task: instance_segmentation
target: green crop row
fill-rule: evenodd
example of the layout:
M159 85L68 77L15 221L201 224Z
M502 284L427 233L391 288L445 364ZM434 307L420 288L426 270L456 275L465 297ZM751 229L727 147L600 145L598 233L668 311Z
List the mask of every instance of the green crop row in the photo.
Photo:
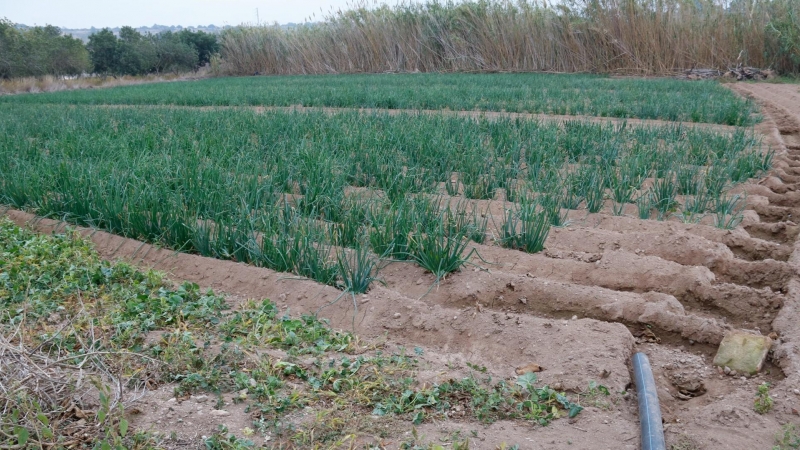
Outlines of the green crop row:
M770 166L771 154L758 153L755 138L746 131L725 134L679 126L636 127L570 122L561 125L520 120L479 120L442 116L340 114L166 109L9 105L0 111L0 203L189 252L246 262L304 276L353 292L364 292L375 278L378 257L415 262L440 278L464 265L469 258L469 241L484 242L490 225L498 228L495 238L500 245L530 252L540 251L551 225L563 225L567 208L599 212L610 199L619 215L626 204L639 204L641 217L665 219L677 214L686 220L712 212L730 226L738 204L724 193L733 184L758 175ZM471 199L493 199L503 191L510 202L504 217L491 217Z
M97 90L84 90L0 97L0 103L46 103L211 106L264 106L353 107L399 109L438 109L498 111L652 119L737 125L750 125L756 120L753 102L739 97L714 81L689 82L670 79L611 78L598 75L522 73L518 74L406 74L283 76L209 79L198 81L152 84Z

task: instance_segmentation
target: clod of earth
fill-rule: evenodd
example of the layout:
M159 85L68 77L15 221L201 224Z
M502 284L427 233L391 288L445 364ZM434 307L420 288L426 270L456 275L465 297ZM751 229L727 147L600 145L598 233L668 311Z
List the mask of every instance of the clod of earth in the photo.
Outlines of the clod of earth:
M731 331L724 336L713 362L714 366L727 367L733 370L751 375L759 372L763 366L767 354L772 344L772 340L766 336L757 335L740 331Z
M688 380L673 380L673 384L678 391L674 396L681 400L686 400L703 395L708 391L701 379L690 379Z
M546 369L541 366L534 363L529 363L524 365L517 367L515 371L517 375L523 375L527 373L536 372L540 372Z

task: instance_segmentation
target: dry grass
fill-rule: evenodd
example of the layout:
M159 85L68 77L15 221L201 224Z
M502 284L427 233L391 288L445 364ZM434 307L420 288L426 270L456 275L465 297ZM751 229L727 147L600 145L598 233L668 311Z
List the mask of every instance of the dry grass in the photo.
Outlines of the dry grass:
M779 39L769 24L777 18L795 20L800 14L800 3L793 0L746 0L734 3L724 0L589 0L551 6L528 0L516 2L468 0L462 3L365 7L358 5L353 9L332 14L324 22L287 29L276 26L246 26L227 31L221 37L221 61L217 60L219 73L238 74L278 74L439 71L533 71L662 74L694 67L725 69L739 63L788 71L798 69L791 50L782 49Z
M8 79L0 79L0 95L9 94L52 92L70 90L113 87L171 81L179 81L206 77L204 72L186 74L154 74L142 76L130 76L110 77L90 76L74 78L66 78L49 75L41 77L32 77Z
M4 446L0 448L26 448L30 446L47 447L55 445L56 435L62 439L60 444L67 447L102 439L106 429L119 423L121 416L124 390L122 382L103 361L113 352L98 352L90 351L80 356L64 356L63 352L51 350L49 340L32 347L24 329L21 325L10 337L0 333L0 435L0 442L16 441L18 445ZM71 320L62 329L72 327L75 321ZM60 332L52 336L50 340L59 337ZM137 391L136 398L142 394Z

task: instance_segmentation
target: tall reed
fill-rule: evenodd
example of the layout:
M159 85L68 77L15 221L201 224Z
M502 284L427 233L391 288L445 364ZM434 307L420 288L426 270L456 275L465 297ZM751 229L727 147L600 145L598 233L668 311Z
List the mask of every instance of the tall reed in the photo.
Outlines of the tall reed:
M323 21L290 28L275 26L240 26L227 31L220 38L222 60L215 66L218 72L234 74L306 74L370 72L497 71L614 72L648 74L662 74L695 67L725 69L738 63L796 73L800 68L800 38L795 31L800 24L800 3L795 0L592 0L557 2L553 5L532 0L468 0L461 2L430 2L371 7L359 4L348 10L331 13Z

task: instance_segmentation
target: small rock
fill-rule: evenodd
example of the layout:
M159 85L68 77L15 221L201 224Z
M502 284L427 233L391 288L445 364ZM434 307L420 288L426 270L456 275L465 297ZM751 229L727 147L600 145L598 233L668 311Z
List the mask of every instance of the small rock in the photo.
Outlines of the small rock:
M725 375L729 375L731 373L731 369L727 366L725 366L723 370L723 371Z
M527 299L528 298L522 297L519 299L520 303L525 304L527 304Z
M800 389L793 389L792 393L793 392L796 395L800 395Z
M257 385L257 383L255 379L254 378L250 378L249 381L249 385L252 387L256 387Z
M195 402L200 403L206 402L208 400L208 396L206 395L199 395L197 396L192 396L192 398Z
M399 313L394 313L393 317L396 319L400 318L401 316L401 314Z
M714 365L731 367L732 372L737 371L746 373L751 375L759 372L763 366L767 354L772 344L772 340L768 337L755 334L738 331L731 331L724 336L713 362Z
M228 416L231 414L227 411L223 410L213 410L209 412L212 416L223 417Z
M572 320L577 320L578 316L577 318L577 315L573 315L571 319Z
M175 397L171 398L166 402L169 403L175 403L177 401Z

